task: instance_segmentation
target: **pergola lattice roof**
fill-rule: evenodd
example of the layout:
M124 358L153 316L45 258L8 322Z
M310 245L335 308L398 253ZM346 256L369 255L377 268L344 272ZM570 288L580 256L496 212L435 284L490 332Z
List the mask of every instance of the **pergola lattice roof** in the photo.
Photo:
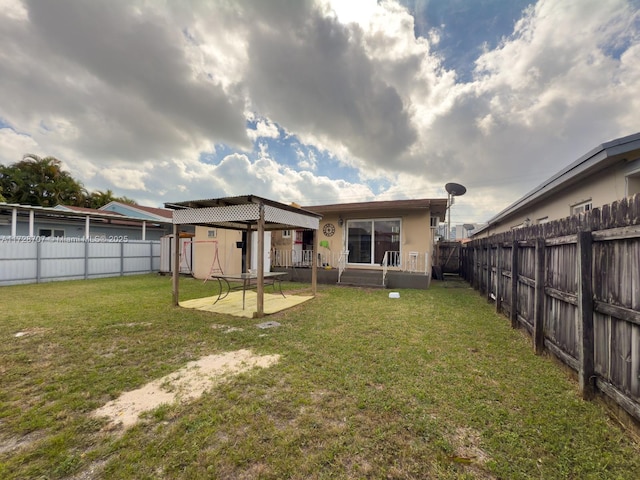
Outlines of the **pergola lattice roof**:
M205 225L220 228L243 230L258 224L260 217L260 205L264 206L264 227L265 231L284 230L295 228L317 230L319 226L320 214L253 195L240 196L169 203L165 203L165 207L174 210L173 217L173 224Z

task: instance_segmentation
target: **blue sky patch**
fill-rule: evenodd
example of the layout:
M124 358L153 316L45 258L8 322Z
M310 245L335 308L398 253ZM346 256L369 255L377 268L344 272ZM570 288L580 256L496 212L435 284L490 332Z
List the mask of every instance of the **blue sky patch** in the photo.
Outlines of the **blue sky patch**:
M522 16L523 9L535 2L528 0L420 0L400 0L415 18L415 35L428 38L431 29L437 29L440 34L440 43L431 47L442 59L444 68L456 70L459 80L466 82L471 81L475 61L483 52L485 47L492 50L498 45L503 37L508 37L513 33L514 25Z

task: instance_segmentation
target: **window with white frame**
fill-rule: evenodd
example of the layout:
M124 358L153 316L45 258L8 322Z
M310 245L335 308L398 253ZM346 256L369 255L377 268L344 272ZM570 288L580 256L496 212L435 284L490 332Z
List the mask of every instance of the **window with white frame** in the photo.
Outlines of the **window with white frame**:
M590 199L585 201L572 205L570 211L571 215L574 215L586 212L591 210L592 208L592 200Z
M208 238L216 238L217 236L217 230L213 229L215 230L208 230L207 235Z
M626 195L631 196L640 193L640 170L638 170L633 172L626 176Z
M291 238L291 230L283 230L282 233L282 238Z
M349 251L348 262L353 263L373 265L380 265L383 260L385 252L389 251L396 252L400 252L401 234L401 223L400 219L368 219L366 220L351 220L347 221L347 240L348 244L347 248Z
M38 235L42 237L63 237L65 236L64 231L63 229L48 229L41 228L39 231Z

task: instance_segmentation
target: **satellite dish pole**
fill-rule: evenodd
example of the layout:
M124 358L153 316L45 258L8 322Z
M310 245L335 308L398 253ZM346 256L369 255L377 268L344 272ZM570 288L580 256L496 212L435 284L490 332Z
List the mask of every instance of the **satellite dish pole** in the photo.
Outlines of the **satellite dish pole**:
M463 196L466 192L466 187L460 184L451 182L445 185L445 189L448 194L447 204L448 216L446 239L450 241L451 233L451 206L453 205L455 196Z
M470 231L475 229L475 225L473 224L465 223L463 226L463 227L466 231L466 236L468 236Z

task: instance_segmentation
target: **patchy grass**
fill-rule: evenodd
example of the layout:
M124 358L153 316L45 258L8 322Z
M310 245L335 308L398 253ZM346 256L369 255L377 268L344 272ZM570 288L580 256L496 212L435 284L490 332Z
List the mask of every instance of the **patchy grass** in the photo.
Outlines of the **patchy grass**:
M322 287L317 298L298 307L269 317L283 326L265 331L254 327L258 321L171 307L171 279L151 275L88 281L2 287L3 315L0 327L0 478L185 478L399 478L512 478L635 478L640 470L640 449L609 417L600 405L580 400L576 384L548 358L533 356L529 338L511 327L479 295L459 282L436 283L429 291L400 290L401 299L388 299L388 291ZM91 412L121 394L158 379L203 356L241 349L282 356L274 367L240 374L188 404L164 405L148 413L132 428L122 432L109 429L107 420L93 418ZM180 299L211 295L214 285L183 278ZM292 293L301 286L289 283L284 286Z

